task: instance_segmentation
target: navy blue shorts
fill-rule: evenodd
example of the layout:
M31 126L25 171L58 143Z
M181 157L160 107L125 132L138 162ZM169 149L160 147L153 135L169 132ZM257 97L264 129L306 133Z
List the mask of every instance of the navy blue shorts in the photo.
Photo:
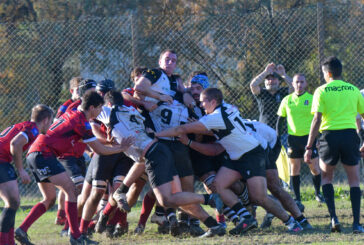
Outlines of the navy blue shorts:
M37 183L40 182L51 182L47 179L50 177L61 173L66 171L62 164L61 164L55 156L52 156L44 157L42 153L40 152L33 152L28 155L26 159L27 163L31 170L34 176Z

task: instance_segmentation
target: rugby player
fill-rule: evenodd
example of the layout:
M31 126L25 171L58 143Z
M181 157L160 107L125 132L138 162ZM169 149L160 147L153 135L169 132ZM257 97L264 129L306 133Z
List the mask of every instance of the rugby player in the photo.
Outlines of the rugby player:
M1 132L0 137L0 196L5 204L0 219L0 244L14 245L14 231L15 215L20 203L18 185L16 180L17 176L11 162L13 161L15 166L18 171L22 184L30 184L30 178L28 174L24 169L22 162L22 153L27 150L32 143L33 143L40 133L45 134L52 123L53 117L53 111L47 106L39 104L32 108L31 116L31 120L15 124L7 128Z

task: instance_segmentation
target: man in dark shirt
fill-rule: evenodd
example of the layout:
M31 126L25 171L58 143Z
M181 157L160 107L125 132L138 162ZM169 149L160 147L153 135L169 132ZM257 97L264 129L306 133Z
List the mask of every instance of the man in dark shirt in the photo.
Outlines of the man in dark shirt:
M277 117L276 113L277 113L280 103L284 97L293 91L292 82L292 78L287 75L283 66L284 65L276 65L273 63L269 63L266 67L264 71L252 80L250 84L250 88L257 101L260 115L259 116L259 121L264 123L268 125L273 128L275 128ZM283 87L281 88L279 78L283 78L289 88ZM261 88L260 85L264 80L265 88Z

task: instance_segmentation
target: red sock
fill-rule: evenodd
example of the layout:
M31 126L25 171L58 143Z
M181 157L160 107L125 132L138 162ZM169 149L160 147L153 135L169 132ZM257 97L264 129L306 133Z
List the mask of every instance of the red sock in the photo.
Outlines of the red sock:
M120 217L120 219L118 223L119 224L123 227L127 226L128 225L127 218L127 213L122 211L120 211L120 209L116 209L118 210L121 212Z
M111 225L115 225L121 221L122 217L122 213L124 212L119 209L117 209L114 214L112 218L108 220L108 223L106 224Z
M85 233L87 233L87 228L88 228L91 221L90 219L89 221L87 220L81 219L80 226L80 232L84 234Z
M61 210L63 209L57 211L57 217L65 218L66 215L65 210Z
M152 197L148 196L150 195L145 195L142 203L142 207L138 224L141 224L145 226L146 223L148 219L156 201L156 199Z
M225 223L225 218L223 214L219 215L216 215L216 219L218 223Z
M68 219L65 220L65 226L64 224L63 230L68 230L69 228L69 226Z
M9 236L8 232L4 233L6 232L0 232L0 244L3 245L7 245L8 243L8 234Z
M116 207L117 206L110 206L112 205L108 202L103 211L103 214L109 216L110 216L110 215L114 210Z
M14 234L14 228L11 228L8 233L8 244L11 245L15 245Z
M76 239L78 239L81 235L81 234L78 227L78 222L77 218L78 218L77 206L77 202L73 202L65 201L65 209L67 217L71 232L72 237Z
M46 212L46 208L44 204L43 203L39 203L34 206L33 207L30 212L24 220L20 226L20 227L23 231L27 232L30 226L40 217Z
M89 223L88 228L93 229L95 227L96 223L97 222L93 220Z

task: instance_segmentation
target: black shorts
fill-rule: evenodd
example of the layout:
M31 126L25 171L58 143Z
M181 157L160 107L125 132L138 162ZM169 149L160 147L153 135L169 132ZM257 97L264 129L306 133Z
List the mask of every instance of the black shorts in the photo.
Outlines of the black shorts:
M66 171L65 169L55 156L44 157L42 153L40 152L33 152L28 155L26 159L27 163L31 170L34 176L37 183L40 182L51 182L47 179L50 177L61 173Z
M360 160L360 154L359 150L360 146L360 139L355 129L345 129L343 130L331 130L323 131L319 139L320 148L319 149L319 154L320 158L325 164L332 165L336 165L339 159L344 164L353 166L358 164Z
M288 135L288 149L287 154L289 158L298 159L303 158L304 156L305 151L305 147L307 144L308 139L308 135L302 136L300 136ZM311 159L318 157L318 151L316 147L316 140L315 140L312 146L312 154Z
M126 176L128 172L133 164L133 160L128 157L123 153L116 153L118 154L106 155L102 155L94 154L91 160L89 168L91 168L91 179L98 181L109 181L109 183L113 183L114 177L119 176Z
M279 139L277 139L276 143L272 149L268 146L267 151L267 155L266 170L273 169L277 169L277 167L276 162L280 154L282 146L281 147L281 143Z
M72 181L77 185L83 183L79 183L78 184L78 180L82 179L82 182L85 176L86 172L86 166L85 159L83 156L79 158L78 158L70 156L68 157L60 158L58 159L62 165L63 165L66 170L67 174L71 177Z
M193 171L192 164L189 154L189 148L180 142L179 141L165 140L159 140L159 141L167 146L173 154L175 166L179 177L182 178L184 177L193 175Z
M237 160L224 161L223 166L236 171L240 173L242 177L243 181L245 181L252 177L259 176L266 177L266 154L264 150L261 146L257 146L257 147L246 153Z
M217 172L219 168L220 168L222 163L221 159L225 153L223 153L218 156L207 156L199 152L192 149L190 149L190 157L192 164L193 170L196 177L200 178L207 173L213 171Z
M0 162L0 183L3 183L15 180L17 179L17 175L14 168L10 163L6 162Z
M172 153L167 145L157 142L150 147L145 155L146 161L146 170L150 183L151 187L154 188L164 184L172 181L174 176L178 175L174 162L174 158Z

